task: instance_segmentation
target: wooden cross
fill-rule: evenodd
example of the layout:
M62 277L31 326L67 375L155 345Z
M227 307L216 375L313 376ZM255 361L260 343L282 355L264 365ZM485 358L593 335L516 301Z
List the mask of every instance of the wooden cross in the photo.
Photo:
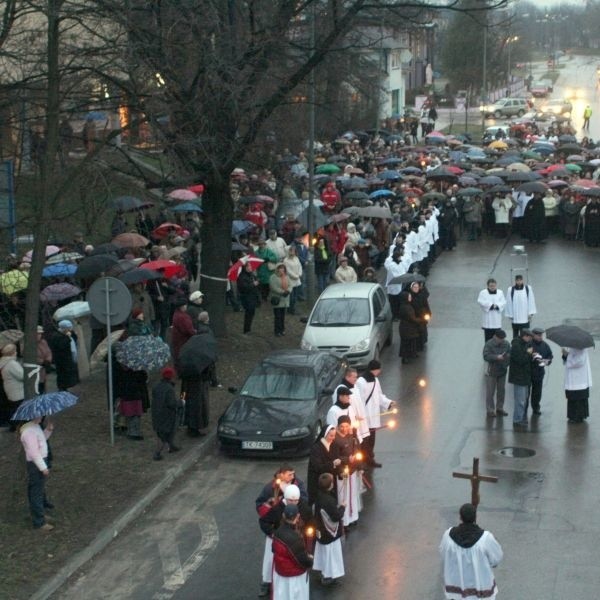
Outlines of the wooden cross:
M471 502L476 509L480 501L479 486L480 481L497 483L498 478L494 476L480 475L479 472L479 458L473 458L473 467L472 474L457 472L453 472L452 476L456 478L469 479L471 482Z

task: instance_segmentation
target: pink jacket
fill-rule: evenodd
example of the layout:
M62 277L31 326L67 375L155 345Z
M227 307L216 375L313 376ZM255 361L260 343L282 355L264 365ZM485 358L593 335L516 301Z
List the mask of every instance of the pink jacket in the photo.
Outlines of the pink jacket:
M51 432L47 430L42 430L39 424L28 422L21 429L21 433L20 438L24 448L27 462L34 462L40 471L44 471L48 468L45 460L48 454L48 449L47 440L50 436Z

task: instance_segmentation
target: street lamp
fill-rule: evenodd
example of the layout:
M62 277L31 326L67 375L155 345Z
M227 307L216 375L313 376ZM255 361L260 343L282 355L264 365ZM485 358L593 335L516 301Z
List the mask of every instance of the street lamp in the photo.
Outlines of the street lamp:
M512 36L507 39L508 62L507 67L508 89L510 94L511 90L512 80L512 74L511 51L512 43L513 43L519 40L519 36Z

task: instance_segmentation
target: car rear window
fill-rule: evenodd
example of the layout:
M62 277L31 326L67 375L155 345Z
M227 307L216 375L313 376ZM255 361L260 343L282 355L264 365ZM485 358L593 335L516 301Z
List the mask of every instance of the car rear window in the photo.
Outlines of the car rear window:
M255 368L244 384L240 392L241 396L249 396L260 399L279 400L303 400L314 399L316 394L313 370L303 369L291 369L287 367L265 364Z
M362 326L370 324L371 318L368 298L327 298L319 301L316 306L310 321L310 326L316 326L333 327Z

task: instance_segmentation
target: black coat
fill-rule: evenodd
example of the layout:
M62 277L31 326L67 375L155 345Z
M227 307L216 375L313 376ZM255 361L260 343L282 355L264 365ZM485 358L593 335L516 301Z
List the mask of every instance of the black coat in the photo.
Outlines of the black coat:
M168 434L174 431L176 427L176 422L177 408L183 405L181 400L176 397L174 383L163 379L153 388L152 393L151 414L152 412L152 425L155 432L160 433Z
M319 490L315 504L315 519L319 536L318 541L322 544L329 544L340 538L343 534L344 530L342 520L345 510L345 506L338 506L334 492L327 492ZM337 529L334 534L325 526L323 512L330 520L337 525Z
M78 372L77 362L73 360L71 349L71 337L59 331L50 338L50 345L56 370L57 386L59 390L64 390L72 387L76 385L80 382ZM77 344L77 336L72 332L72 338ZM85 351L82 348L77 351Z
M404 302L399 305L398 314L400 320L399 331L401 338L410 339L418 338L420 335L420 321L417 317L413 306L408 302Z
M245 311L254 311L260 303L258 288L254 283L257 279L254 273L242 270L237 280L237 284L239 299Z
M527 386L531 385L532 375L532 361L531 354L527 352L528 346L522 338L516 338L512 340L511 347L508 382L516 385Z
M333 465L333 458L331 453L319 439L312 446L308 465L307 480L307 486L309 501L312 505L316 498L318 490L318 480L320 475L324 473L335 474L335 469Z

